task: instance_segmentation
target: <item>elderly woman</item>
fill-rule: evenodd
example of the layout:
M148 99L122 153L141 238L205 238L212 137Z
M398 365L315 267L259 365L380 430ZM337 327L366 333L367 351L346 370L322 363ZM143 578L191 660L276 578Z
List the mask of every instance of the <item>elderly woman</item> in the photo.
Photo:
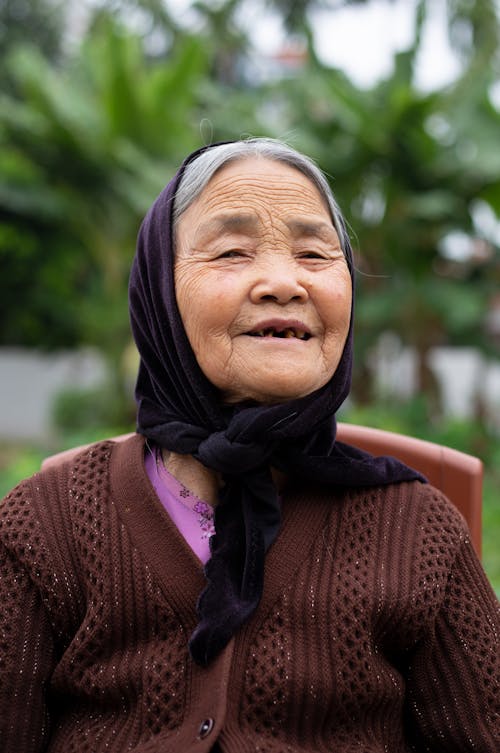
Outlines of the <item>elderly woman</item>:
M498 673L498 605L471 546L465 523L454 507L414 471L389 458L375 458L335 441L335 413L349 391L352 351L352 257L344 223L324 177L310 160L277 141L253 139L208 147L191 155L156 201L142 225L130 283L131 322L141 361L137 385L138 434L123 443L103 442L19 485L1 504L0 743L1 753L188 753L197 751L285 753L405 753L411 751L496 753L500 748Z

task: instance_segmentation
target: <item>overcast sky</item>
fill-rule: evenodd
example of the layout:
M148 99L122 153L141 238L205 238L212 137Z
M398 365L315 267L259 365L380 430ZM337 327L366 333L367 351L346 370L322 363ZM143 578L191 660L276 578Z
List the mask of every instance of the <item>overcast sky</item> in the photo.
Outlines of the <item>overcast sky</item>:
M412 42L416 0L400 0L394 4L386 0L373 0L366 6L356 6L333 13L316 13L314 17L315 35L318 53L326 61L342 68L361 86L370 85L390 71L394 52L408 48ZM448 83L458 74L459 66L448 45L446 22L446 0L433 0L424 31L420 55L417 62L416 85L425 89L435 88Z
M371 0L367 5L355 6L334 11L317 11L311 17L315 38L317 53L324 62L343 69L359 86L370 86L390 71L394 52L408 48L412 40L416 0ZM446 17L446 0L433 0L430 6L416 73L416 84L426 90L437 88L452 81L459 71L459 64L451 52L447 40ZM264 53L273 54L284 41L284 34L278 19L269 13L265 0L248 0L243 5L242 22L250 31L256 47ZM196 18L190 10L191 0L168 0L168 7L174 9L180 20L188 23Z

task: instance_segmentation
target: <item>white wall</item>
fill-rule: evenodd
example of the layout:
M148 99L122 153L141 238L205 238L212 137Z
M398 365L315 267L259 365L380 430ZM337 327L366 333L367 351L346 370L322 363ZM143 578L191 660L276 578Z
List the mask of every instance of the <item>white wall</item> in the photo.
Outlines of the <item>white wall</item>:
M53 401L59 392L68 388L86 388L96 386L102 382L106 373L103 361L96 351L89 349L74 352L46 353L18 348L1 348L0 353L0 440L43 440L51 432L51 420Z
M442 411L445 416L466 419L476 416L477 407L481 406L482 410L491 429L500 432L500 361L486 358L479 350L471 347L441 347L430 350L428 363L440 386ZM392 333L384 333L373 349L369 363L379 394L404 399L418 392L418 364L415 352L411 348L403 346L398 336Z

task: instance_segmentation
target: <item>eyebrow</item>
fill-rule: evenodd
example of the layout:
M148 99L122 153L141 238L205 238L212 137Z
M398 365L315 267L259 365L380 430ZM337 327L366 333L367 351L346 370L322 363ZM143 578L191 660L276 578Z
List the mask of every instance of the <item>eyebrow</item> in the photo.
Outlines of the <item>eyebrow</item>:
M258 219L252 214L221 214L207 221L200 226L200 230L203 234L212 235L223 233L228 233L238 231L243 232L246 230L255 230L258 225Z
M292 233L294 237L317 237L324 240L329 241L338 236L334 226L326 222L315 222L299 219L287 221L286 224Z

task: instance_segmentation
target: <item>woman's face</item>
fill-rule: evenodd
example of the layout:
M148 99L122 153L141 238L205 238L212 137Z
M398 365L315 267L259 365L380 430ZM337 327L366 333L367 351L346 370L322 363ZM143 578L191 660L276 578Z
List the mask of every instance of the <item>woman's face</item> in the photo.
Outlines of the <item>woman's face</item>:
M180 217L176 235L175 283L178 306L189 341L204 374L221 392L225 401L232 403L250 399L265 403L277 403L307 395L328 382L338 366L349 329L351 302L351 279L338 237L325 204L317 188L299 171L282 163L261 158L249 158L232 163L218 171L200 195Z

